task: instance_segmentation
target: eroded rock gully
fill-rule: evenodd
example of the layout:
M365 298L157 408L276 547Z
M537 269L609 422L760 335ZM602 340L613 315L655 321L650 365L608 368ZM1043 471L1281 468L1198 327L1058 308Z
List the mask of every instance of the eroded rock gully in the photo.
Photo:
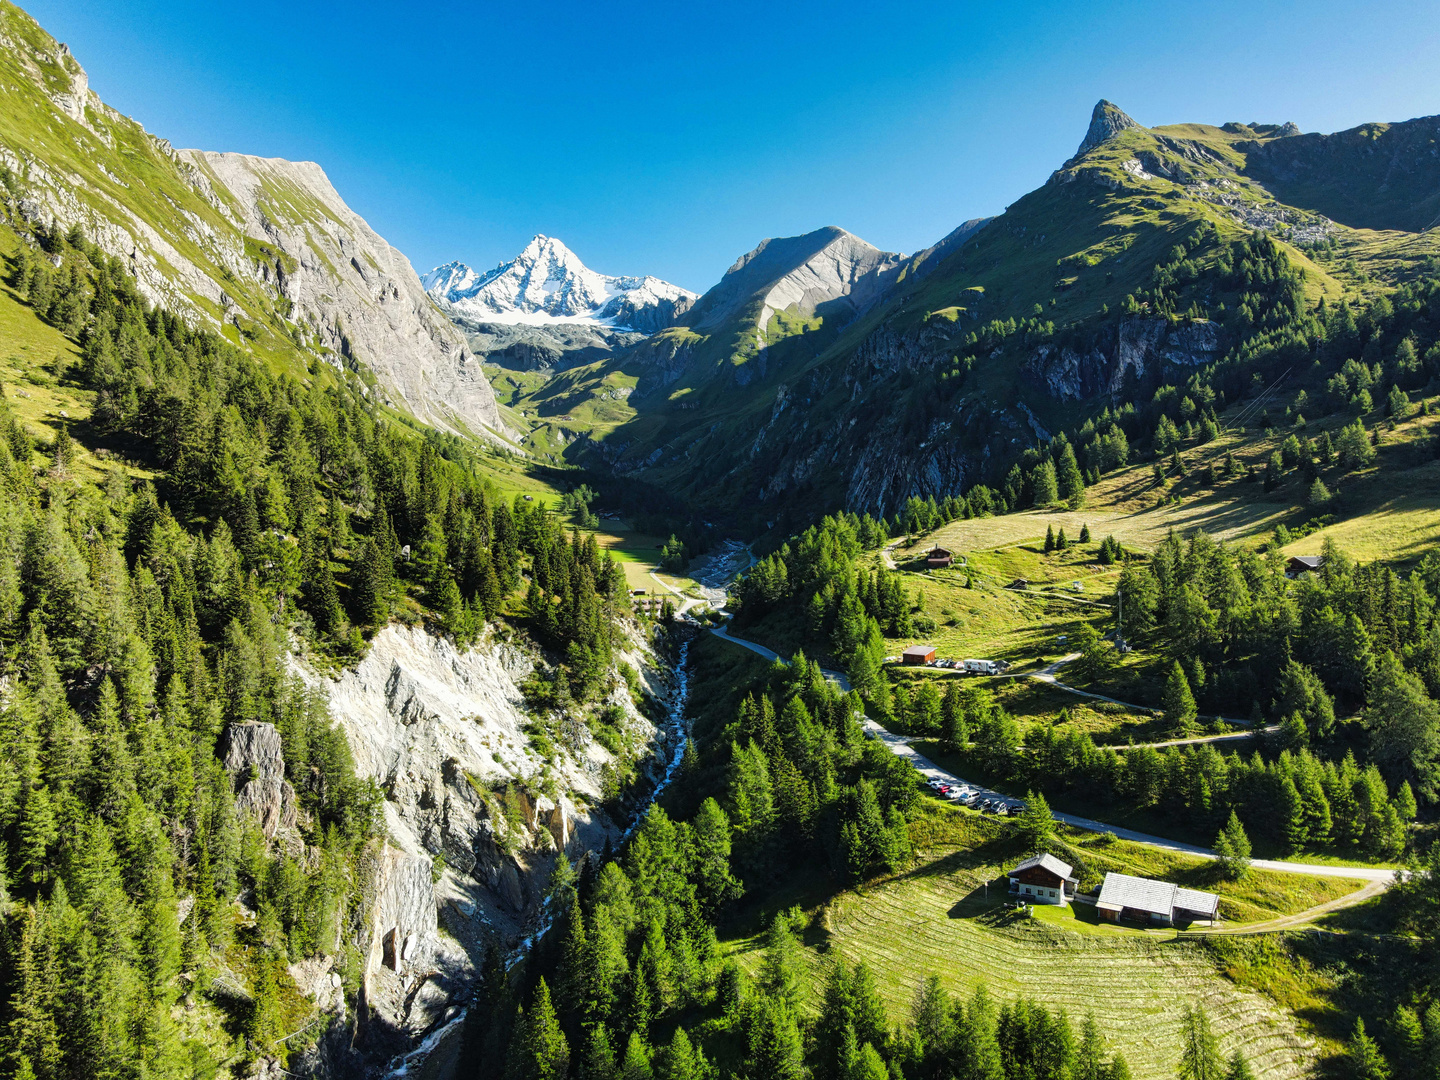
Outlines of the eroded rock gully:
M385 838L370 866L362 941L365 983L355 1043L373 1068L391 1056L405 1053L460 1011L489 941L512 944L540 927L543 891L559 851L574 861L619 840L627 822L615 822L601 807L606 769L615 759L574 717L550 716L551 756L538 754L527 731L532 722L520 685L545 664L533 647L501 639L492 629L475 649L458 650L452 641L417 628L394 625L377 634L364 661L331 679L295 662L295 671L307 684L326 693L332 718L348 737L359 775L376 781L384 795ZM623 679L599 706L622 709L624 735L642 754L641 770L658 783L674 753L675 734L638 710ZM679 692L673 672L632 626L616 657L637 671L644 693L663 703Z

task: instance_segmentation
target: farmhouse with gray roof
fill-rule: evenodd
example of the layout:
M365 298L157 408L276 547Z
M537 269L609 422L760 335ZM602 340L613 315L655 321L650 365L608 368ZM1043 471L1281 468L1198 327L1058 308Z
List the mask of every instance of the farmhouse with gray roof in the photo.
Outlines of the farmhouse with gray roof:
M1096 905L1101 918L1116 922L1122 919L1171 925L1178 920L1205 920L1213 923L1217 919L1219 898L1215 894L1181 887L1171 883L1107 871Z
M1009 872L1010 892L1022 899L1035 903L1065 905L1068 899L1073 897L1079 880L1072 875L1072 866L1049 854L1040 854L1024 860Z

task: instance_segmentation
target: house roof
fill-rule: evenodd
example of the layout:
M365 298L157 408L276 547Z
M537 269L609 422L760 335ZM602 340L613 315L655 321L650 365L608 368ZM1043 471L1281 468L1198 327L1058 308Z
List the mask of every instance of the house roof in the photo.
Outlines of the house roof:
M1291 556L1289 562L1293 564L1298 564L1312 570L1320 568L1324 562L1323 556L1303 555Z
M1181 887L1177 887L1174 902L1175 908L1203 915L1212 919L1216 917L1218 910L1219 897L1215 894Z
M1129 908L1170 917L1174 906L1174 900L1178 887L1172 883L1132 876L1115 872L1107 872L1098 899L1098 904L1110 909Z
M951 556L951 551L942 547L936 546L928 553L932 556Z
M1201 915L1214 920L1218 911L1219 898L1216 894L1180 887L1172 883L1107 871L1096 905L1111 912L1128 908L1171 917L1176 909Z
M1071 876L1072 866L1049 854L1045 853L1024 860L1009 871L1009 876L1013 876L1025 870L1038 867L1048 871L1063 879L1070 880Z
M908 656L914 655L925 656L935 652L935 647L930 645L916 645L905 648L903 655Z

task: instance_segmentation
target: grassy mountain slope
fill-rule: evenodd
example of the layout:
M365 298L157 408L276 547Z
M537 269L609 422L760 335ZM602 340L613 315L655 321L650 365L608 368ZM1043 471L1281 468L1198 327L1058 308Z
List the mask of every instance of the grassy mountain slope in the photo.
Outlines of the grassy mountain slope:
M1440 116L1430 116L1394 124L1372 123L1329 135L1307 133L1245 144L1247 171L1281 200L1292 205L1311 207L1354 228L1416 232L1435 228L1440 218Z
M433 423L476 434L503 430L490 389L458 331L433 308L408 262L345 205L317 165L177 150L99 100L77 60L13 3L0 5L0 178L18 203L25 229L37 233L79 230L107 254L121 259L148 299L211 329L279 369L302 375L317 362L351 368L383 388L399 408Z
M1427 213L1423 181L1389 191L1386 214L1370 218L1341 215L1335 200L1295 184L1265 185L1280 152L1315 141L1278 126L1184 124L1148 129L1130 123L1077 155L1044 184L937 261L907 264L879 303L841 326L794 311L776 313L761 366L761 337L677 328L651 339L614 363L573 371L518 398L541 415L569 415L567 457L604 462L730 510L755 525L838 505L891 513L909 495L946 496L979 481L994 483L1024 447L1126 398L1213 362L1252 331L1228 319L1244 297L1205 278L1231 243L1263 233L1276 240L1308 306L1374 297L1432 267L1440 249L1437 235L1361 226L1412 222ZM1175 314L1199 317L1204 348L1176 339L1143 301L1127 311L1127 299L1152 287L1155 267L1173 259L1178 244L1199 276L1178 292ZM1353 170L1337 153L1310 155L1329 186L1360 202L1381 185L1379 169ZM619 379L634 379L635 391L592 421L583 407ZM1137 353L1146 385L1125 390L1126 337L1162 336ZM1049 368L1068 350L1092 366L1085 379L1070 373L1057 384ZM1413 137L1385 142L1390 162L1428 153ZM717 378L728 363L749 377ZM1419 120L1386 131L1416 131Z

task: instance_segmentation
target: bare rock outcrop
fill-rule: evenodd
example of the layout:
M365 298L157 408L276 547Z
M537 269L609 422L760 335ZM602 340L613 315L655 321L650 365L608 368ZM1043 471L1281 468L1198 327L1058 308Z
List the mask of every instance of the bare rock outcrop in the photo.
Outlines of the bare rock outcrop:
M403 406L421 419L441 427L480 435L506 432L495 398L481 367L458 330L435 308L408 260L344 202L319 164L186 149L180 156L226 197L240 231L271 249L254 270L301 313L327 348L353 365L370 368Z
M464 650L422 628L392 625L376 635L364 660L332 680L296 664L297 675L327 695L331 715L347 736L359 775L375 780L383 793L386 844L373 863L367 925L366 1007L387 1031L417 1034L438 1022L469 983L488 940L514 941L533 930L540 918L542 893L557 854L565 850L573 861L619 837L620 827L601 807L607 770L614 758L576 717L531 715L519 686L544 662L534 651L489 635L476 647ZM636 709L623 682L604 704L622 708L626 735L639 747L670 748L662 732ZM625 655L658 696L667 692L663 673L636 641ZM537 724L546 727L545 754L536 749Z
M281 738L276 728L270 723L253 722L228 725L223 732L220 748L223 765L237 787L236 807L254 818L268 839L293 836L298 823L298 808L294 789L286 779Z
M1094 107L1087 132L1073 157L1077 158L1123 131L1141 126L1117 106L1102 98Z
M1025 380L1058 401L1079 401L1107 393L1120 393L1128 378L1143 378L1159 367L1164 375L1219 360L1223 343L1217 324L1203 320L1173 324L1157 318L1128 318L1095 334L1085 344L1039 345L1020 369Z

